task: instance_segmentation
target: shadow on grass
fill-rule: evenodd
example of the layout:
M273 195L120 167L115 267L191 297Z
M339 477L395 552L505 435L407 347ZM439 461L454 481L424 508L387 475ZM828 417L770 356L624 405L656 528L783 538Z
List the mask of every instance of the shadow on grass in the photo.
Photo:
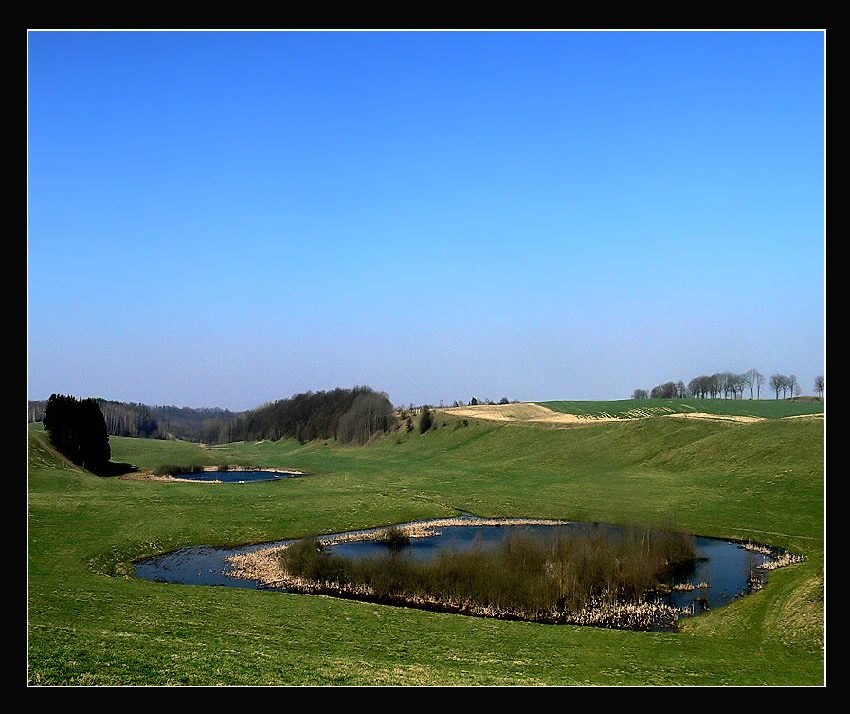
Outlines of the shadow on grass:
M129 463L119 462L113 462L111 461L99 467L90 469L91 472L96 475L102 477L113 477L127 474L137 472L139 468Z

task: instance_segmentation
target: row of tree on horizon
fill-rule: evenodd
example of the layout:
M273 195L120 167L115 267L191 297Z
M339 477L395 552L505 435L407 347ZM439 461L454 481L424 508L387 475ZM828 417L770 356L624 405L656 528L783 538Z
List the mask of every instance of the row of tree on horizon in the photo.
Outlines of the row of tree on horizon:
M281 438L294 438L304 442L319 439L335 439L343 443L364 443L376 435L393 428L399 423L393 406L385 393L377 392L366 386L298 394L286 399L278 400L244 412L234 412L220 408L202 409L154 406L90 398L83 401L88 405L95 404L109 435L138 438L177 439L212 444L245 441L277 440ZM49 401L28 401L28 422L46 421L50 405L68 401L64 395L52 395Z
M686 386L682 380L677 382L671 381L655 386L648 392L643 389L635 389L632 395L632 399L653 398L723 398L742 399L748 390L751 399L760 399L762 390L767 380L757 369L751 369L744 373L720 372L710 375L703 375L693 378ZM779 399L781 392L783 398L800 395L803 389L794 375L773 374L767 384L775 395L775 399ZM823 397L825 386L824 376L817 376L814 381L814 390L817 396Z
M336 439L344 443L364 443L376 435L394 428L400 420L386 393L363 386L353 388L301 393L241 413L219 408L198 408L167 406L150 406L139 403L125 403L99 398L88 400L98 405L109 435L138 438L177 439L205 443L225 443L240 441L276 440L285 437L295 438L303 442L318 439ZM635 389L632 399L653 398L724 398L743 399L748 390L751 398L759 399L766 382L777 398L799 395L801 388L795 376L773 375L768 380L754 368L744 373L723 372L695 377L686 386L682 380L665 382L649 390ZM28 422L45 421L46 401L28 401ZM498 402L472 397L468 402L454 401L452 407L517 403L503 396ZM823 397L825 385L824 377L820 376L814 380L814 389L818 396ZM411 404L409 410L422 409ZM400 416L404 419L404 406Z

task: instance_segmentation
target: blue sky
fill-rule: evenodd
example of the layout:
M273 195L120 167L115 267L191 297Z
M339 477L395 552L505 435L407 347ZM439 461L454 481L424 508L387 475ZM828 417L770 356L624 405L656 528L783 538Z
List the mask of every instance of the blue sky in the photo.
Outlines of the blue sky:
M300 392L366 384L387 393L395 404L481 399L620 399L663 382L723 371L795 374L807 395L824 369L824 34L813 32L36 32L28 34L28 398L45 399L53 392L155 404L246 409Z

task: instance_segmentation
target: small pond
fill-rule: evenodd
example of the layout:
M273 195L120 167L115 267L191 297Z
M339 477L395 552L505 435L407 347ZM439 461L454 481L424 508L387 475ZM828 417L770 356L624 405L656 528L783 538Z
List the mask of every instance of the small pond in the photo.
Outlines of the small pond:
M229 470L225 471L203 471L182 473L174 477L180 480L208 482L239 483L273 481L300 476L302 474L295 472L283 472L263 470Z
M697 536L693 538L697 559L690 568L679 572L667 582L671 590L661 596L665 605L684 610L683 617L721 606L749 592L753 586L751 576L756 572L760 584L764 582L765 572L787 556L780 548L761 548L757 550L732 541ZM423 536L410 538L410 542L399 552L412 559L430 559L443 549L464 549L479 544L497 543L509 534L535 532L545 537L566 530L596 529L615 534L622 529L618 526L572 522L519 521L510 519L492 520L469 517L402 525L418 527ZM135 565L135 577L159 582L194 585L215 585L257 589L277 589L285 593L285 588L272 588L257 581L232 577L230 557L288 544L295 541L284 541L234 547L201 546L184 548L138 561ZM321 537L327 548L339 556L354 559L386 554L388 549L376 536L384 532L385 527Z

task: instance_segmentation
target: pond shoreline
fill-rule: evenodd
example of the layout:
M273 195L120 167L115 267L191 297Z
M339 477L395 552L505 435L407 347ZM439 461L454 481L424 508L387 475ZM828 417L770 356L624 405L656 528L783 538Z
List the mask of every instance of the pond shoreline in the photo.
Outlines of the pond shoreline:
M400 607L425 611L539 624L587 626L621 630L670 632L676 630L678 619L694 613L689 609L677 608L663 603L651 602L632 603L622 602L606 603L600 600L576 613L561 611L526 613L518 611L502 610L470 603L457 603L418 597L403 597L377 596L369 592L348 588L316 585L312 583L298 582L290 578L285 581L259 588L293 594L316 595L385 606Z
M150 470L146 470L121 475L117 478L124 480L159 482L220 484L226 482L219 480L209 480L186 478L165 474L159 475ZM285 474L289 477L295 478L305 476L306 472L293 469L288 469L273 467L229 466L225 470L220 466L205 466L194 473L224 472L228 473L251 472L259 472L277 474ZM193 473L187 470L186 474Z
M244 544L240 546L208 546L201 550L220 552L221 556L202 553L198 562L185 548L171 551L177 558L172 561L167 553L142 559L136 564L163 558L165 571L176 573L184 563L192 562L192 572L204 570L213 576L209 584L253 588L291 594L310 594L385 605L456 614L549 624L564 624L644 631L677 631L679 620L759 590L765 585L768 571L801 562L806 558L776 548L750 542L725 539L727 544L759 555L759 563L750 569L752 577L736 594L721 589L719 596L724 601L720 604L712 582L693 580L693 587L677 583L662 584L639 601L604 601L598 596L572 612L552 603L532 612L520 612L507 602L500 610L470 601L446 601L436 595L422 595L414 593L377 593L357 583L302 580L285 571L284 550L309 538L302 537ZM383 542L388 545L387 536L391 530L399 531L412 540L439 536L441 528L450 529L455 526L512 526L607 525L575 521L527 518L484 518L462 512L459 516L408 522L315 536L322 547L339 545L345 549L358 542ZM152 573L141 578L203 585L190 574L186 580L161 579L155 565ZM687 602L674 592L698 590Z
M685 607L668 604L654 597L640 602L594 600L576 613L563 610L531 613L487 607L467 602L449 602L415 596L378 596L367 587L335 583L318 583L294 577L283 568L281 554L297 540L275 544L249 553L237 554L229 557L230 577L255 581L260 588L292 593L321 595L365 602L441 612L552 624L566 624L646 631L675 631L679 619L696 613L696 603ZM571 521L543 519L490 519L471 516L463 516L401 524L394 527L409 538L426 538L440 534L440 527L483 525L566 525ZM761 588L766 571L800 562L803 558L786 553L779 555L773 549L748 542L738 543L739 547L775 558L759 569L759 575L748 584L748 593ZM390 527L379 527L370 529L315 537L323 545L334 545L368 540L375 541L384 540ZM672 588L693 590L710 587L703 582L696 586ZM653 595L662 596L666 590L660 589Z

